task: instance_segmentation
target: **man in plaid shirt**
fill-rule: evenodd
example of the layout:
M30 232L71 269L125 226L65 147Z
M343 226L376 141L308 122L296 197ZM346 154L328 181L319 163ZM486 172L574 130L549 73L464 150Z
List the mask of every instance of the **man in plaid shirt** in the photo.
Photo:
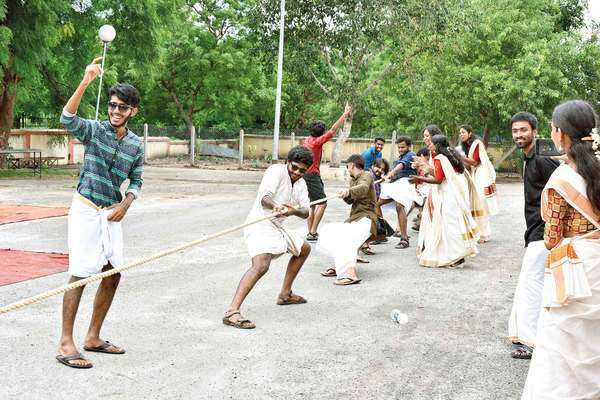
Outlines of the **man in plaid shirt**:
M121 222L133 201L139 194L142 184L143 160L143 147L139 138L127 128L127 121L138 113L139 93L132 85L118 84L109 90L108 120L103 122L83 119L76 115L81 99L87 87L103 72L98 64L101 58L96 58L86 69L83 79L63 110L61 122L67 130L83 143L85 150L84 159L76 192L69 212L68 223L69 267L70 283L113 268L123 266L123 247ZM103 322L110 307L120 279L120 273L102 280L95 298L92 317L84 343L84 350L112 354L124 354L125 350L107 341L100 339L100 332ZM80 354L73 340L73 326L83 290L82 286L65 293L63 300L63 314L62 331L57 360L67 366L75 368L92 368L92 363ZM128 178L129 185L123 197L119 186Z

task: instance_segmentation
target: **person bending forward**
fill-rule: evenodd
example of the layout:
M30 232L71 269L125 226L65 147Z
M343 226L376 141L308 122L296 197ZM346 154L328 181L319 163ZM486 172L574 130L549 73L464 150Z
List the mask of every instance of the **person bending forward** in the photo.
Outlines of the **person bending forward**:
M323 227L322 234L317 243L317 250L334 257L335 268L329 268L321 274L324 276L337 276L336 285L349 285L359 283L356 266L357 258L357 253L361 245L372 235L376 235L377 216L375 211L376 197L372 176L364 170L364 160L361 155L356 154L349 157L347 163L347 168L351 176L349 189L342 192L341 197L348 203L352 205L350 216L344 223L332 223Z
M244 231L244 236L251 259L251 268L243 275L231 303L222 320L224 324L242 329L254 329L256 324L243 318L240 312L241 305L259 279L268 271L271 261L287 252L292 254L288 264L281 291L277 300L277 305L303 304L307 302L303 297L292 293L292 285L298 273L309 255L311 248L304 238L286 228L283 223L286 217L295 216L305 219L308 217L310 204L306 184L302 177L312 163L313 159L310 150L303 146L295 146L288 154L286 164L271 165L264 173L253 207L247 218L246 223L273 213L279 213L278 217L249 226Z

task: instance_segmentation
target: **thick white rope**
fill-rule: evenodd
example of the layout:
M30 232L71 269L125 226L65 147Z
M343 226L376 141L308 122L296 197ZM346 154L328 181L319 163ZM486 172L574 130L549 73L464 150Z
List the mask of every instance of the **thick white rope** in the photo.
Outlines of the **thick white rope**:
M7 305L0 308L0 315L12 311L19 309L32 304L40 302L48 298L74 289L119 273L123 271L149 263L156 260L187 249L220 237L249 226L278 216L278 213L273 213L264 217L224 230L203 238L190 242L169 250L163 251L153 255L130 263L120 267L111 269L51 290ZM310 203L311 206L322 203L328 200L341 197L338 195L334 195Z

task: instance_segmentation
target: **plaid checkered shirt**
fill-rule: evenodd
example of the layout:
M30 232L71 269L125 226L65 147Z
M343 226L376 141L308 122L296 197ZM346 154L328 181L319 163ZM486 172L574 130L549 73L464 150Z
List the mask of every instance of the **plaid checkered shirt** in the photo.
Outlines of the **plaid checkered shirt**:
M125 179L129 179L129 185L125 193L131 193L137 198L141 189L142 183L144 152L143 145L139 137L129 130L125 136L119 141L114 130L108 121L101 122L94 120L86 120L64 110L59 121L65 126L63 127L84 144L84 161L80 173L77 192L98 206L105 207L120 202L123 198L120 188Z

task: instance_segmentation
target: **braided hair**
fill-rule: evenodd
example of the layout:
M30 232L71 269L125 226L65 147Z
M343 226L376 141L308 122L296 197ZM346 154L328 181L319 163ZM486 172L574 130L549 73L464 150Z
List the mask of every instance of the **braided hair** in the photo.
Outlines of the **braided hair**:
M593 130L598 127L598 117L592 106L588 102L581 100L571 100L558 105L554 110L552 117L552 122L555 127L559 129L570 138L571 144L567 154L569 158L574 162L578 172L583 178L586 183L586 190L588 198L596 212L600 212L600 160L596 157L594 149L594 142L589 140L580 140L591 135Z

